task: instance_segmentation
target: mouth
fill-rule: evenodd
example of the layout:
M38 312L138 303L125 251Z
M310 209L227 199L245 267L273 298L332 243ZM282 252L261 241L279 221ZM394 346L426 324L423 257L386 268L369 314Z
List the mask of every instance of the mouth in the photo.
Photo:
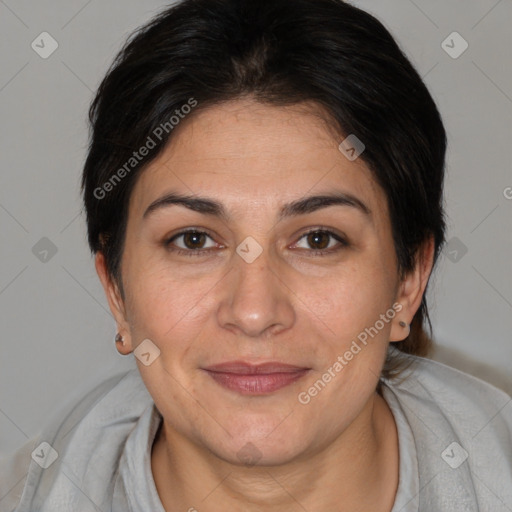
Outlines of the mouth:
M203 368L219 385L243 395L265 395L276 391L290 385L303 377L309 372L311 368L301 367L291 365L277 362L272 362L256 365L241 361L234 361Z

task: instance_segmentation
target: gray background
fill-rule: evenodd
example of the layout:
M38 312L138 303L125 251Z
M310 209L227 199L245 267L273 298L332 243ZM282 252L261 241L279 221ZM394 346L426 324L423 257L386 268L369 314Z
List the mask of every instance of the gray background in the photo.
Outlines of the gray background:
M132 356L122 358L114 348L115 325L89 253L79 193L79 181L87 144L86 110L96 87L127 35L164 6L161 1L56 1L0 0L0 128L1 182L0 193L1 257L0 278L0 452L12 451L35 434L53 413L107 376L135 366ZM429 296L435 337L439 345L434 357L483 378L512 393L512 341L512 178L511 167L512 95L511 48L512 1L508 0L360 0L352 3L376 15L391 31L424 78L441 111L449 137L446 189L449 243L431 283ZM47 51L50 42L41 43L40 33L47 32L58 42L58 49L45 60L30 46L34 40ZM456 30L470 45L462 55L453 59L442 47L443 40L452 54L462 48L460 39L447 37Z

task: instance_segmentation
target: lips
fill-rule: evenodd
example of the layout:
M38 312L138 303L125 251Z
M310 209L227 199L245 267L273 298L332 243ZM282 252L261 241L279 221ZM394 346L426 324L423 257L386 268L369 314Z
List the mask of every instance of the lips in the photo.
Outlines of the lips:
M217 383L226 388L244 395L262 395L271 393L291 384L301 378L311 369L278 362L269 362L256 365L242 361L233 361L210 366L204 369Z

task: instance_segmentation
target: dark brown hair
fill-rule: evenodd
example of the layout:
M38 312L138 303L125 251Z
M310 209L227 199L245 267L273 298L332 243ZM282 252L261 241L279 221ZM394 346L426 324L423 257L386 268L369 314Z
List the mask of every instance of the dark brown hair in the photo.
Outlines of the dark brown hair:
M431 235L435 240L435 262L444 242L445 227L442 198L446 144L446 134L437 108L423 81L386 28L370 14L340 0L184 0L164 10L130 36L105 76L90 107L91 139L83 172L82 187L88 230L88 241L92 252L102 251L105 255L108 272L123 293L120 271L127 222L128 204L135 182L147 164L158 155L172 136L176 121L195 101L190 117L205 108L227 101L249 96L264 104L280 106L311 102L327 113L340 134L340 140L353 133L367 146L360 158L365 162L387 197L400 275L404 276L413 269L419 248ZM427 355L431 342L423 324L431 326L425 296L412 322L409 338L395 345L404 353ZM151 140L149 153L143 156L136 152Z

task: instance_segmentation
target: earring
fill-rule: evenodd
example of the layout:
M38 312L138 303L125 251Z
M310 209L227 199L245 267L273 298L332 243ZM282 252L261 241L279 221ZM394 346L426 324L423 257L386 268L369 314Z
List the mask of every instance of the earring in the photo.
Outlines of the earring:
M115 337L115 341L116 343L120 342L124 343L123 336L119 333L117 333Z
M407 323L403 321L399 321L399 325L404 328L407 328L408 330L407 336L409 335L410 331L410 324L407 324Z

